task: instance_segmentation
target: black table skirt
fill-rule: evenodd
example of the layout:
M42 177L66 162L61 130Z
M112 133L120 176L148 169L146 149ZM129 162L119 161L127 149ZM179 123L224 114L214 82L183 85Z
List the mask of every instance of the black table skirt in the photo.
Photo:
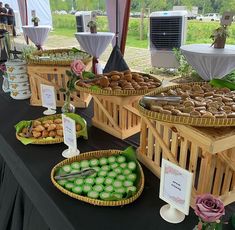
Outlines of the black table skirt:
M49 230L48 226L43 219L34 206L31 201L22 189L19 184L16 180L9 168L0 156L0 167L1 172L0 191L0 214L1 220L0 225L0 229L7 229L18 230L22 229L27 230Z
M159 216L159 211L164 202L158 198L159 188L159 179L154 176L149 170L143 167L146 181L144 190L140 198L133 203L122 207L101 207L88 204L69 197L62 193L54 187L50 180L50 172L54 165L63 160L61 153L66 148L63 143L54 145L29 145L25 146L15 139L15 134L14 125L21 120L31 120L42 116L43 108L30 106L28 100L22 101L18 101L11 99L8 95L1 92L0 97L0 176L0 230L46 230L50 229L55 230L89 230L97 229L104 230L109 229L118 230L123 229L134 230L143 229L147 230L164 229L164 230L171 229L192 229L198 221L191 208L190 214L182 223L175 225L166 222ZM123 149L131 145L137 147L139 143L139 134L122 141L96 128L91 126L92 108L92 103L88 109L80 109L76 112L87 120L89 140L78 139L78 147L81 152L103 149ZM229 205L226 210L226 220L234 210L233 205ZM232 229L228 225L223 229Z

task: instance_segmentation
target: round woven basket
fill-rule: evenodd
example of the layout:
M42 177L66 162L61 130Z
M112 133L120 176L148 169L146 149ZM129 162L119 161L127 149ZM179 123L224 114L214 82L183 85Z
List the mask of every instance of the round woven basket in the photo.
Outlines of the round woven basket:
M42 60L35 57L33 56L41 56L46 53L51 54L66 53L71 52L71 49L51 49L53 50L48 50L44 51L40 50L41 51L34 51L36 52L32 53L32 56L27 58L27 62L28 64L45 65L53 65L66 66L70 65L73 61L73 59L61 60ZM92 57L87 53L83 51L78 51L81 53L85 55L87 57L80 60L83 62L86 65L92 61Z
M78 82L76 82L75 85L76 89L79 91L87 93L100 95L111 96L137 96L144 95L154 90L156 90L156 88L152 89L142 90L113 90L95 89L91 89L83 87L77 86ZM140 73L143 76L147 76L152 79L153 79L161 84L161 81L157 79L157 78L153 76L148 74ZM134 71L133 73L135 73Z
M140 180L138 185L137 186L137 193L131 197L126 199L124 199L117 201L105 201L91 198L75 194L65 189L57 183L54 177L57 168L61 167L67 164L70 164L76 161L88 160L91 159L95 158L108 157L108 156L121 154L121 150L101 150L99 151L95 151L84 153L74 157L68 159L61 162L54 167L51 172L51 180L55 187L65 194L71 197L91 204L101 206L121 206L126 205L133 202L134 201L140 196L144 188L144 174L141 166L138 162L138 166L140 170Z
M153 120L157 120L165 122L180 124L195 126L204 127L218 127L235 126L235 118L198 118L192 117L180 116L164 114L152 111L149 110L144 108L139 102L138 104L138 111L139 109L141 115L148 118ZM180 85L173 85L175 86L171 86L158 89L146 95L151 96L153 96L158 95L163 92L165 92L171 89L175 89L180 87ZM195 85L199 85L208 84L204 82L200 83L199 82L197 83L190 83L186 84L191 86Z
M32 143L30 144L41 145L55 144L64 142L64 140L62 136L61 138L45 139L47 138L41 139L33 138L29 138L32 139ZM53 119L52 120L59 118L61 118L61 114L55 114L57 115L53 115L40 118L36 119L36 120L40 121ZM84 131L87 127L87 124L85 119L83 119L84 128L78 132L76 133L77 139L80 135L80 132ZM21 140L21 136L18 135L18 133L16 133L16 137L20 142Z

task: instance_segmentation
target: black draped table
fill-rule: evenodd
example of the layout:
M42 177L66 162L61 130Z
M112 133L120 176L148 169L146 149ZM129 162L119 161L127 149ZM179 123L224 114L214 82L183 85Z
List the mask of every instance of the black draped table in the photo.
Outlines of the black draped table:
M108 229L117 230L137 230L141 229L148 230L164 229L189 230L193 228L198 221L191 208L190 214L182 223L175 225L166 222L159 216L159 211L164 202L158 198L159 188L159 180L148 169L144 168L144 172L146 181L144 190L141 196L134 203L121 207L101 207L88 204L69 197L62 193L54 187L50 180L50 172L54 165L63 160L61 153L67 147L63 144L47 145L40 146L38 145L31 145L25 146L15 139L15 134L14 125L21 120L28 120L37 118L42 116L43 108L30 106L28 101L17 101L10 98L9 95L0 92L0 129L1 133L0 140L0 230L95 230L93 229L104 230ZM78 139L78 147L81 152L103 149L123 149L131 145L138 147L139 136L137 135L123 141L116 138L96 128L91 127L92 105L87 109L81 109L76 111L88 121L88 128L89 140ZM228 219L234 208L231 204L227 209L226 219ZM231 227L227 226L223 229L231 229Z

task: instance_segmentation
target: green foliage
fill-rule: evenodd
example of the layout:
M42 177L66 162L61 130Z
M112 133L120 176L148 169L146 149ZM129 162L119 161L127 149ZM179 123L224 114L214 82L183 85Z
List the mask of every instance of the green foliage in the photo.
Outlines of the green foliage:
M26 60L30 57L33 52L37 51L37 48L35 46L29 45L25 45L24 47L23 45L22 52L22 56L21 54L22 58L22 59Z
M183 77L190 77L188 76L195 77L199 77L199 76L193 68L188 63L184 56L182 54L180 50L179 49L175 49L173 50L176 58L179 63L178 73Z
M231 72L230 74L226 75L226 77L224 79L232 82L235 83L235 71ZM235 217L233 218L235 219ZM235 220L234 220L234 221L235 221Z
M142 4L144 2L145 8L149 8L151 12L161 10L172 10L174 5L184 5L190 8L190 7L194 6L198 6L199 10L199 13L203 13L203 14L211 12L219 12L221 13L225 11L235 11L235 7L234 0L176 0L172 1L160 0L156 1L148 0L131 0L131 12L140 12ZM100 9L98 10L106 11L106 7L105 0L69 0L50 0L50 3L52 11L59 10L63 10L70 11L72 8L72 2L75 9L80 11L87 10L95 10Z
M60 15L54 14L52 15L53 21L53 27L56 28L54 29L59 28L74 29L75 31L76 27L76 19L74 15Z
M85 71L83 71L82 75L83 79L94 79L95 78L95 74L91 72Z
M233 229L235 229L235 212L231 217L231 221L230 221L232 225Z

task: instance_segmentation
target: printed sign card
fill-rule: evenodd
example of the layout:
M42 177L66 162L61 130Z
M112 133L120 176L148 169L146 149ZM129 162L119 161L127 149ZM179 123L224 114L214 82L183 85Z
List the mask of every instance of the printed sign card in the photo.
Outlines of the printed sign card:
M221 25L224 26L230 26L232 24L234 13L232 12L224 12L221 19Z
M76 124L74 120L70 118L63 114L62 115L63 132L64 136L64 143L69 147L67 150L63 151L62 155L66 158L72 157L77 155L80 153L78 149L77 150L77 145L76 128Z
M42 84L40 85L41 89L41 92L42 106L46 108L48 108L48 110L44 111L44 114L47 115L55 114L56 112L56 101L55 92L55 88L52 86Z
M193 174L190 172L162 158L161 177L160 188L160 192L159 197L170 205L167 206L170 207L174 209L176 209L175 212L179 211L185 214L186 215L188 215L189 211L191 197L192 183ZM172 223L178 223L176 222L172 222L168 220L166 220Z

